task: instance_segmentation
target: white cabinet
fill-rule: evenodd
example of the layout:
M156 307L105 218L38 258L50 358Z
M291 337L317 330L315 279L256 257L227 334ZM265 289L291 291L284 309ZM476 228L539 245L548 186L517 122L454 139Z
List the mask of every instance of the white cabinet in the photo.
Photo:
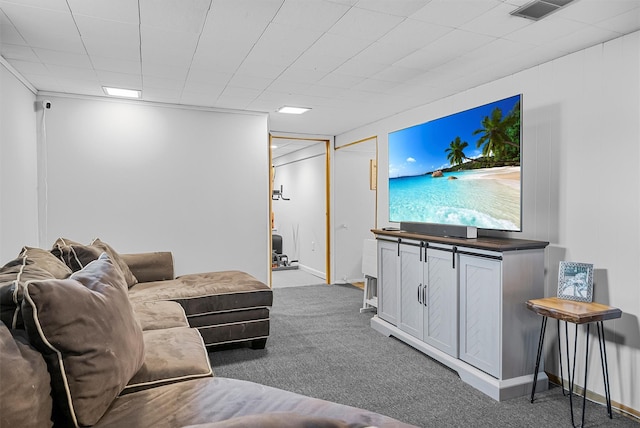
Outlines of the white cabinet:
M399 278L400 290L399 325L400 329L450 355L457 356L458 344L457 325L458 289L455 265L455 254L452 248L437 249L429 247L422 242L418 244L399 244Z
M379 241L381 268L378 274L383 280L380 293L383 301L378 316L396 326L402 331L443 351L452 356L458 356L458 288L455 264L455 253L452 247L431 248L421 242L400 243L385 241Z
M379 302L378 315L371 319L372 327L382 333L394 336L458 372L460 378L498 401L527 394L531 387L539 329L539 321L534 314L526 310L526 300L544 297L544 250L548 242L493 238L466 239L434 237L403 232L374 231L378 239L378 284ZM546 388L546 377L542 371L538 376L538 388Z
M492 259L468 255L460 255L459 262L460 306L460 359L496 377L500 376L500 343L501 273L501 261Z
M398 243L387 241L378 241L378 275L377 279L378 291L378 317L393 325L397 325L398 315L399 290L398 283Z

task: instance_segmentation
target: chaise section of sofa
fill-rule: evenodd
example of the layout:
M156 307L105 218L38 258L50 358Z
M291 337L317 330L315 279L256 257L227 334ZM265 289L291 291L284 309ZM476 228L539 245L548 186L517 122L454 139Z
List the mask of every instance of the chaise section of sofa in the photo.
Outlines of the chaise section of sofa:
M253 349L264 348L269 334L269 308L273 302L272 291L268 286L247 273L237 270L191 274L173 278L173 258L171 252L152 252L154 253L122 254L123 258L139 282L129 288L129 298L134 304L153 301L174 301L179 303L184 309L190 326L199 329L206 346L236 343L249 343Z

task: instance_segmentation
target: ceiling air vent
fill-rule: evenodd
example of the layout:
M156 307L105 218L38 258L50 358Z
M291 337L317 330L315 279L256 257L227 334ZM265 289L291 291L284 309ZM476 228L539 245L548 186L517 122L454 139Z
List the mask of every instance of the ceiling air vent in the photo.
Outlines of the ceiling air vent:
M513 15L537 21L572 2L574 0L535 0L520 7L511 13Z

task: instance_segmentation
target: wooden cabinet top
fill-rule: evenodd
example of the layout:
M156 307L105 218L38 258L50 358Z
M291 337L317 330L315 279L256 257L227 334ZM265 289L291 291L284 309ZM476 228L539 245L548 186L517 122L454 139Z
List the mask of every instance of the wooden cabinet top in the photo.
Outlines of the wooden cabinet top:
M544 241L491 237L481 237L470 239L450 237L434 236L402 231L394 230L373 229L372 232L377 236L382 236L399 239L405 239L418 240L451 245L468 247L500 252L534 249L542 249L548 246L549 242Z

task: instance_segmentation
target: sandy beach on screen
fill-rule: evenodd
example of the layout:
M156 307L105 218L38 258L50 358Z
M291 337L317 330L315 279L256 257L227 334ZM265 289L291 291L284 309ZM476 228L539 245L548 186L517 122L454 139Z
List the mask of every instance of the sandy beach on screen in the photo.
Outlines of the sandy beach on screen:
M490 168L476 174L465 176L465 179L486 179L495 180L502 184L520 189L520 167L497 167L495 168Z

